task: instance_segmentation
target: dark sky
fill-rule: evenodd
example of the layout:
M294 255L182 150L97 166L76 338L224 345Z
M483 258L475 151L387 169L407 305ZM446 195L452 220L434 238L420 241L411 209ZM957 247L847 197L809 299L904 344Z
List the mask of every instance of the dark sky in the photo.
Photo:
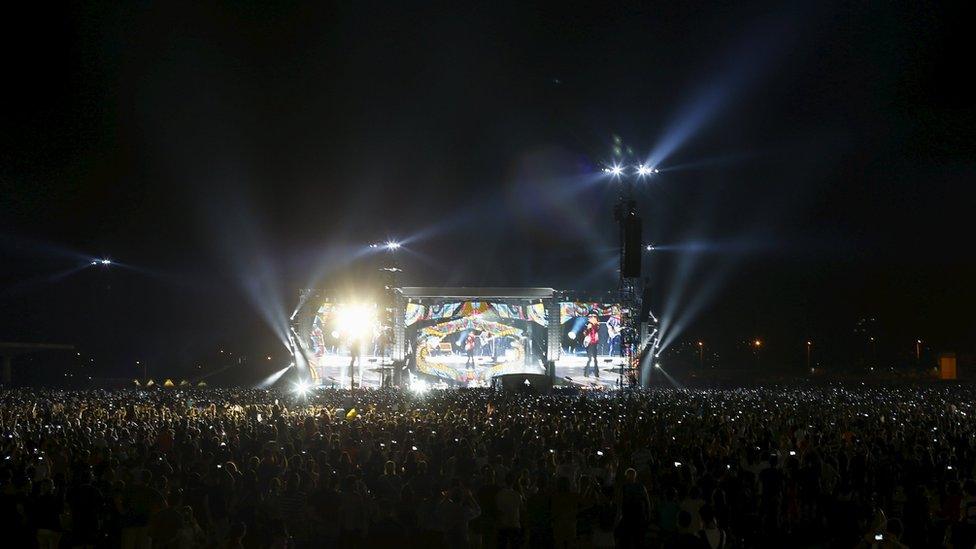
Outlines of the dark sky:
M149 360L163 368L186 369L222 345L253 353L282 352L260 311L290 312L298 287L331 283L354 252L368 242L394 237L408 240L403 257L407 282L429 285L506 284L598 289L614 286L613 185L593 176L609 158L611 135L620 134L641 158L663 150L660 176L639 190L646 239L662 247L646 261L658 311L671 297L681 340L706 339L717 348L761 336L784 362L798 358L806 337L850 351L849 336L861 317L875 317L884 347L892 356L910 352L919 336L935 350L972 351L976 340L976 266L973 223L976 143L968 14L950 4L808 3L671 2L574 5L369 3L108 3L86 2L8 14L3 24L4 80L0 154L0 340L67 341L98 357L100 374L127 372L135 360ZM121 266L69 270L104 255Z

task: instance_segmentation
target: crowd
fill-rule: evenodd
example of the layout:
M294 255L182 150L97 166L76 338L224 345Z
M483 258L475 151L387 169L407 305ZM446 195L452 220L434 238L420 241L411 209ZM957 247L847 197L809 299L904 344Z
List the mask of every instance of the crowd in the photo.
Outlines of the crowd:
M710 549L744 547L974 547L976 516L974 389L968 386L890 387L793 385L750 389L694 390L662 389L614 393L511 394L479 389L403 393L391 391L314 391L301 395L286 391L212 389L125 391L0 390L0 527L6 547L242 548L333 547L665 547Z

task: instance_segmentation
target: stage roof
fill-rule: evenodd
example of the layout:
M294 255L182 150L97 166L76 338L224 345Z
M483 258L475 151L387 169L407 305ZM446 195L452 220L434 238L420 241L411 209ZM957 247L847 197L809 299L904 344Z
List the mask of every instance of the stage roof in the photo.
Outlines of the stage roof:
M402 287L401 291L403 296L409 298L427 298L502 299L548 299L554 296L555 290L551 288L522 288L488 287L481 288L471 287Z

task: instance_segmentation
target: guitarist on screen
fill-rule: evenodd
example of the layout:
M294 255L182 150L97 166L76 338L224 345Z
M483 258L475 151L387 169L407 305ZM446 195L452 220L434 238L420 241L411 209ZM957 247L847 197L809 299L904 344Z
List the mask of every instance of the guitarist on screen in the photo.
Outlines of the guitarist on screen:
M465 342L464 347L467 355L467 359L466 364L467 369L474 369L475 364L474 359L474 353L476 341L477 339L475 335L473 330L468 333Z
M587 353L587 361L584 370L584 377L589 377L589 368L592 361L595 378L600 378L599 371L599 365L597 359L597 349L599 341L599 320L595 313L588 314L588 320L583 332L583 343Z

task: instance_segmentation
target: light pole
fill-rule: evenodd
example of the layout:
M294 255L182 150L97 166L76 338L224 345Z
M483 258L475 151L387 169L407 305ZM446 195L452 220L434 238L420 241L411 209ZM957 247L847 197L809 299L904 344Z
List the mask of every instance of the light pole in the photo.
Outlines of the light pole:
M753 345L755 349L755 353L757 361L757 365L760 361L760 350L762 346L762 341L758 338L753 341Z
M812 341L808 340L806 342L806 363L807 369L810 369L811 365L811 353Z
M700 362L700 369L704 370L703 355L703 349L704 345L703 341L698 341L699 358Z
M920 346L922 342L922 340L917 338L916 343L916 362L920 364Z

